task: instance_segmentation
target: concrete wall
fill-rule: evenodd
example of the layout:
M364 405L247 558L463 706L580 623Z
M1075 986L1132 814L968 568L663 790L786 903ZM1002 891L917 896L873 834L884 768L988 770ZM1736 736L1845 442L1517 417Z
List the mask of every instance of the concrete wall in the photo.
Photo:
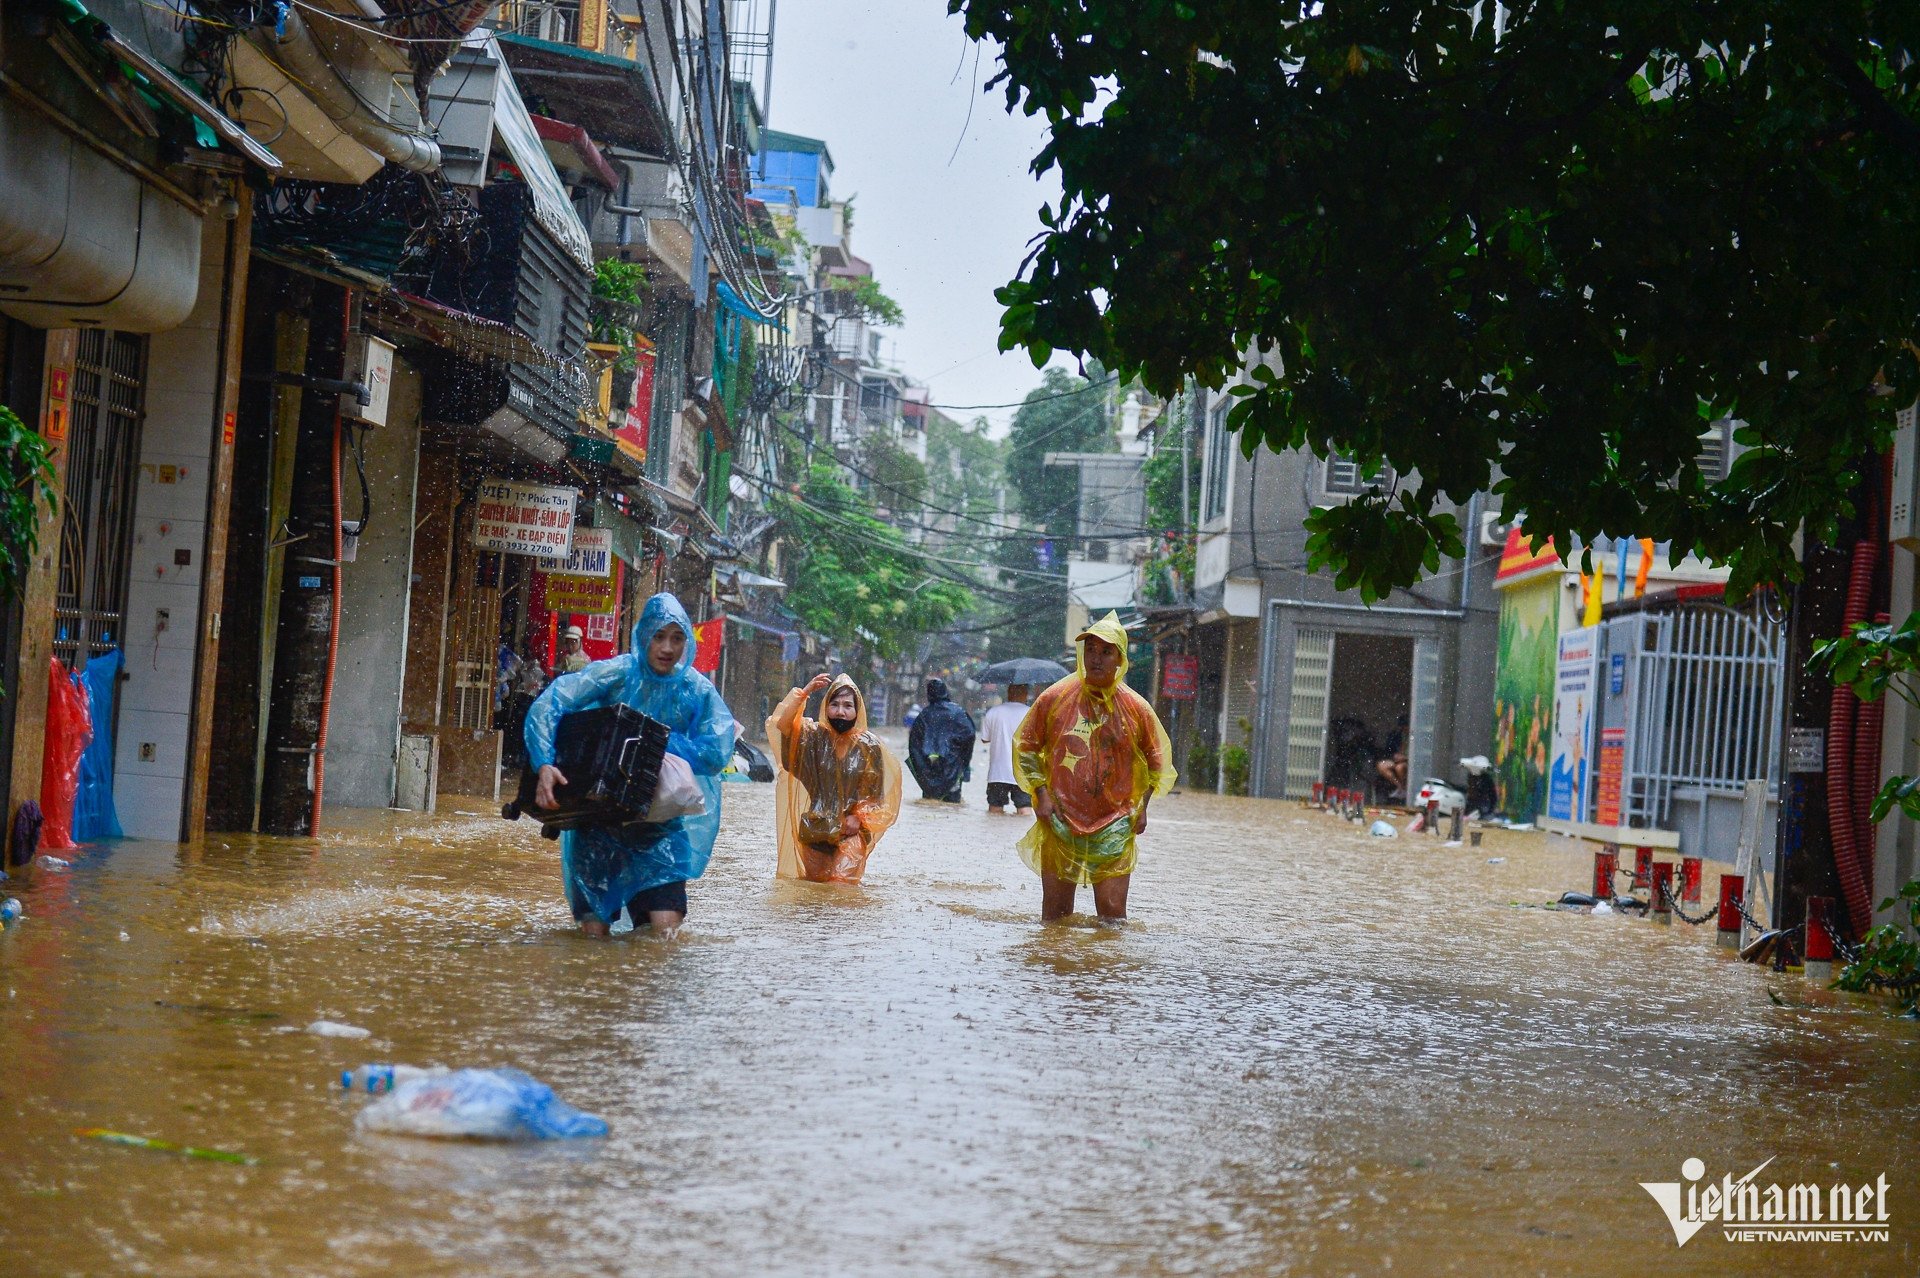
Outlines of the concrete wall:
M151 337L127 607L124 621L126 677L121 685L115 751L114 796L123 829L130 836L176 841L181 835L206 528L208 486L218 433L218 379L226 222L210 218L205 225L199 295L193 312L180 327Z
M406 657L420 429L421 376L404 361L396 359L387 426L367 431L364 452L372 502L368 533L359 540L355 561L345 566L340 631L326 765L326 801L333 806L388 807L393 801ZM361 507L358 480L351 458L342 458L342 507L345 520L357 519Z

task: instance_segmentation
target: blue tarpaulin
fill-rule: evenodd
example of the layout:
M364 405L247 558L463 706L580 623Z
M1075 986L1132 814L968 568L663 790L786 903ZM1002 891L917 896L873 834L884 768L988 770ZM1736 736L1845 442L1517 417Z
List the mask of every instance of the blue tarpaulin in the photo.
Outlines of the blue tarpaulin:
M119 649L90 658L84 670L70 676L85 691L93 730L91 741L82 756L79 783L74 807L73 838L78 844L124 836L113 799L114 744L113 740L114 700L118 675L123 665L124 655Z
M731 286L724 282L716 284L716 291L724 307L728 310L751 322L770 326L782 331L786 328L777 315L764 314L740 296Z

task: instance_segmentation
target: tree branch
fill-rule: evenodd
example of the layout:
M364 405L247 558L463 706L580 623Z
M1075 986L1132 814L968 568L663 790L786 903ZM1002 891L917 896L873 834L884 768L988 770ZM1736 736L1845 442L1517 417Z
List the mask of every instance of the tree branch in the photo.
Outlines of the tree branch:
M1895 107L1864 72L1858 62L1848 51L1824 41L1818 44L1819 52L1849 96L1861 110L1863 120L1875 130L1901 146L1913 157L1920 158L1920 123Z

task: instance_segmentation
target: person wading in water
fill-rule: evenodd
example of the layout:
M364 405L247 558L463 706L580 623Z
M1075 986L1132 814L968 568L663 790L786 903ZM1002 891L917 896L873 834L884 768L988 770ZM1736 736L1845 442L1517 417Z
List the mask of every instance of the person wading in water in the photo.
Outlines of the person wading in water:
M1036 821L1018 845L1024 862L1041 877L1043 922L1071 915L1079 885L1091 886L1099 919L1112 924L1125 919L1130 878L1136 862L1136 836L1146 829L1148 800L1168 792L1176 780L1168 737L1149 703L1125 684L1127 635L1116 614L1111 613L1077 635L1077 672L1043 691L1021 723L1014 745L1014 770L1021 786L1032 795Z
M561 840L564 885L574 916L588 936L605 937L624 905L635 927L670 935L684 921L688 908L686 881L700 877L710 858L720 821L721 791L718 776L732 758L737 732L734 717L710 681L694 669L693 625L675 595L660 592L648 600L632 633L630 651L556 678L526 714L525 739L529 760L538 770L535 807L556 807L554 788L568 780L554 764L556 730L564 713L622 702L665 724L670 731L667 750L689 764L706 799L706 812L666 821L564 831Z
M778 770L776 797L780 876L820 882L859 883L874 845L898 817L902 784L899 762L867 726L866 702L850 677L818 675L803 688L794 688L775 709L766 726ZM822 721L809 720L801 714L809 697L825 689Z
M921 789L924 798L957 804L962 802L960 788L970 768L973 750L975 726L967 712L953 701L944 680L930 677L926 682L927 705L910 727L908 765Z

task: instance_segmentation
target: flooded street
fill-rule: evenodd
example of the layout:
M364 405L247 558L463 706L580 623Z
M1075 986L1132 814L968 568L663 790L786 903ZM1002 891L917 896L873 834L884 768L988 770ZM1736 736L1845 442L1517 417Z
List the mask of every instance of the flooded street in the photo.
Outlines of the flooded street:
M983 814L976 781L965 810L911 802L857 889L775 882L770 785L729 785L723 835L680 942L581 939L560 896L556 846L457 800L464 815L330 814L343 828L315 844L216 835L203 849L133 841L92 850L22 894L28 917L1 938L0 1063L7 1134L0 1272L27 1274L1550 1274L1892 1273L1920 1268L1920 1028L1866 1004L1724 959L1705 929L1514 908L1587 885L1588 857L1576 844L1492 831L1481 849L1384 839L1290 804L1182 795L1155 804L1124 933L1073 923L1038 927L1039 887L1013 854L1020 823ZM357 1135L338 1072L368 1060L523 1067L613 1126L608 1140L489 1148ZM1710 1228L1681 1248L1639 1181L1676 1180L1688 1156L1736 1176L1771 1156L1780 1181L1890 1181L1891 1243L1734 1245ZM91 1126L248 1153L258 1165L234 1167L79 1138ZM363 1041L305 1033L321 1018L368 1028Z

